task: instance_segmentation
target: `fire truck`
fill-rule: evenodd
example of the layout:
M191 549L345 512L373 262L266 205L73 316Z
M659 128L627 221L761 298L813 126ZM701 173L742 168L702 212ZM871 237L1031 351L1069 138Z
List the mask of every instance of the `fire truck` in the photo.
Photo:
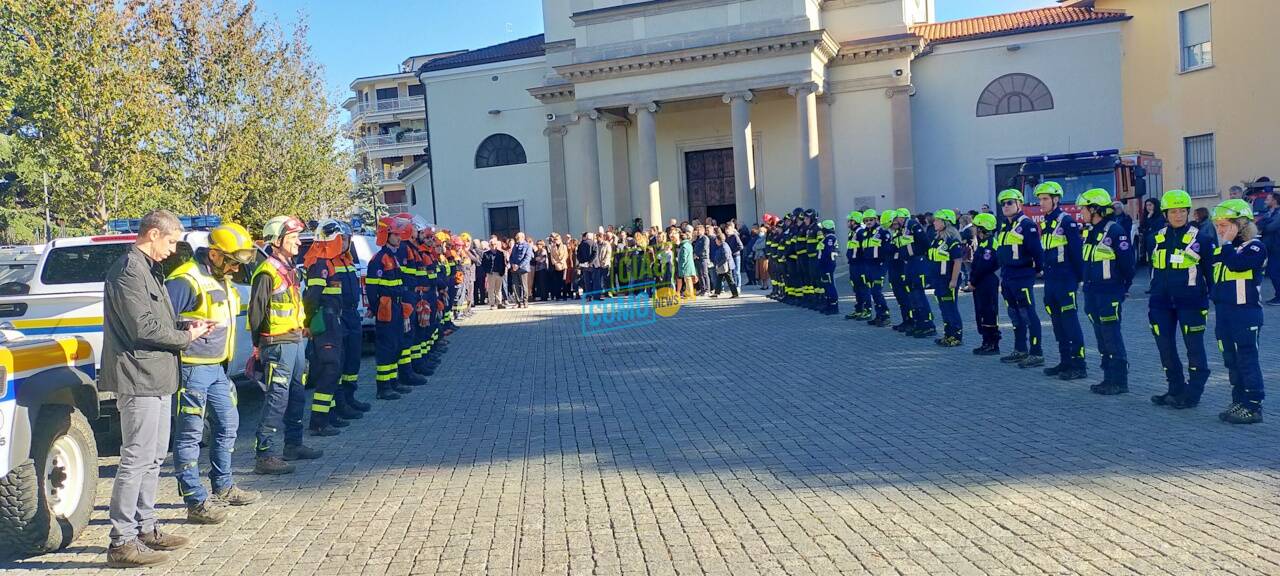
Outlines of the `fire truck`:
M1048 181L1058 182L1063 188L1062 210L1074 217L1080 218L1075 201L1080 194L1089 189L1102 188L1111 193L1113 198L1126 203L1126 211L1137 219L1142 216L1141 203L1149 193L1159 196L1163 190L1163 176L1162 161L1151 152L1143 151L1122 152L1114 149L1088 152L1027 157L1009 186L1022 190L1027 200L1023 212L1038 222L1041 218L1041 211L1035 199L1034 190L1038 184Z

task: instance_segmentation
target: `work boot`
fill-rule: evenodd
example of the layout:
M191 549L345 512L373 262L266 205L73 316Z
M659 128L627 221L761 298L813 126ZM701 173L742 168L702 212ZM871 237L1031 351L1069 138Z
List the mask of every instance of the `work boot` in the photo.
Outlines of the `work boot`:
M328 420L329 425L335 428L341 429L350 426L349 422L339 417L334 409L331 409Z
M1223 419L1226 422L1234 424L1250 424L1263 422L1263 416L1261 406L1251 406L1243 404L1236 404L1233 410L1229 410Z
M822 314L827 315L839 315L839 310L837 306L827 306L822 310Z
M1025 358L1018 362L1017 366L1021 369L1043 366L1045 362L1043 356L1037 355L1032 355L1028 354Z
M242 506L254 503L260 498L260 493L250 490L243 489L238 486L234 485L229 488L220 492L214 492L213 497L221 503L231 506Z
M1176 402L1177 398L1174 394L1164 393L1166 394L1156 395L1152 396L1150 400L1155 406L1171 406Z
M1000 363L1011 364L1017 364L1028 357L1028 353L1016 350L1009 354L1000 358Z
M1193 399L1187 397L1179 396L1174 399L1170 405L1173 408L1179 410L1194 408L1199 404L1199 398Z
M855 310L845 315L844 318L847 320L855 320L859 318L860 314L859 312Z
M1087 369L1083 367L1074 367L1065 369L1057 375L1059 380L1068 381L1084 379L1088 377Z
M935 344L941 347L956 347L962 345L962 340L957 337L948 335L935 340Z
M340 431L327 423L317 426L311 426L308 431L311 436L318 437L330 437L339 435Z
M171 534L163 533L157 525L151 532L140 534L138 538L148 549L159 551L169 551L183 548L189 544L189 540L187 537Z
M189 523L209 525L219 524L225 521L228 514L226 509L220 506L216 505L213 498L208 498L197 504L187 506L187 519Z
M1046 376L1056 376L1068 368L1066 366L1063 362L1058 364L1050 367L1043 368L1043 374Z
M910 323L906 321L893 325L892 329L897 332L904 332L910 329Z
M988 342L973 351L974 354L980 356L984 356L999 355L999 347L992 343Z
M1219 419L1223 421L1227 421L1227 416L1238 408L1241 405L1237 402L1232 402L1224 411L1219 413Z
M397 380L398 385L419 386L425 385L427 383L427 379L412 370L402 371L402 376Z
M389 386L377 391L376 396L377 400L398 400L402 396Z
M277 456L269 456L267 457L258 457L255 462L254 469L254 473L262 475L280 475L289 474L294 472L294 466Z
M353 387L344 387L341 392L348 406L356 411L363 412L368 412L373 407L369 404L358 400L355 395L356 389Z
M335 414L344 421L362 419L364 414L363 412L352 406L349 399L344 398L338 403Z
M919 328L914 332L910 334L915 338L920 339L928 338L936 335L937 331L936 327L930 326L926 327Z
M413 388L409 386L401 384L398 381L391 389L403 396L408 394L413 391Z
M301 444L296 445L286 445L283 451L285 461L318 459L323 456L323 451L311 448Z
M150 549L140 539L136 538L118 546L112 546L108 549L107 558L107 567L118 568L133 568L153 566L165 563L170 559L168 554Z
M423 378L425 379L433 375L435 371L435 366L430 363L424 361L421 365L414 367L414 371Z
M1126 384L1112 383L1105 383L1091 389L1091 391L1097 394L1107 396L1124 394L1128 392L1128 388Z

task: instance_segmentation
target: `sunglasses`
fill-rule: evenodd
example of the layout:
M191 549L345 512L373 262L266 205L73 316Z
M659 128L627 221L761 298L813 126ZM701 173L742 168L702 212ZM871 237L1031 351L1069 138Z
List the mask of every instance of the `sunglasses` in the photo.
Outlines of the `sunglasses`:
M1017 205L1017 201L1013 200L1007 200L1002 203L1003 206L1013 206Z

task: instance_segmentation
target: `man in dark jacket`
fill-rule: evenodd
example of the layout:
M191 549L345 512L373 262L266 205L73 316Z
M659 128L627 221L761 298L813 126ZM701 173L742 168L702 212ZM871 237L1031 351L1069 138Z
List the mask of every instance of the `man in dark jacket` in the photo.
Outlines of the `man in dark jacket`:
M105 278L102 365L98 380L100 391L116 393L122 436L120 459L113 486L109 510L111 545L106 556L109 567L138 567L159 564L169 559L162 551L182 548L189 541L183 537L160 532L154 508L160 468L169 447L171 398L178 388L179 353L194 340L210 332L214 325L204 321L190 321L186 327L178 325L159 264L174 252L183 230L176 216L160 209L143 217L134 246L111 266Z
M1280 192L1274 192L1267 195L1265 201L1266 211L1257 219L1257 225L1262 241L1270 256L1267 261L1266 268L1266 273L1270 280L1273 287L1273 297L1265 303L1274 306L1280 306Z
M532 248L526 240L523 232L517 232L510 256L510 269L513 275L514 289L513 297L518 308L526 308L528 297L526 278L531 270L531 265L533 254Z
M595 285L595 274L593 268L593 264L597 257L598 251L594 233L588 232L583 234L582 241L577 245L575 257L578 269L578 276L582 279L584 295L597 291L601 288Z

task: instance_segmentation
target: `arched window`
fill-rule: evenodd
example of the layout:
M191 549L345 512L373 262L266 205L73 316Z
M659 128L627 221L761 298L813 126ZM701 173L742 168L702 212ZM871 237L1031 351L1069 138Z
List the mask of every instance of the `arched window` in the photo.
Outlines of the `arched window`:
M478 147L475 158L475 165L476 169L526 163L526 154L521 144L513 137L507 134L498 133L487 137Z
M978 117L1020 113L1054 109L1053 97L1047 86L1037 78L1028 74L1014 73L999 77L987 86L978 100L976 110Z

